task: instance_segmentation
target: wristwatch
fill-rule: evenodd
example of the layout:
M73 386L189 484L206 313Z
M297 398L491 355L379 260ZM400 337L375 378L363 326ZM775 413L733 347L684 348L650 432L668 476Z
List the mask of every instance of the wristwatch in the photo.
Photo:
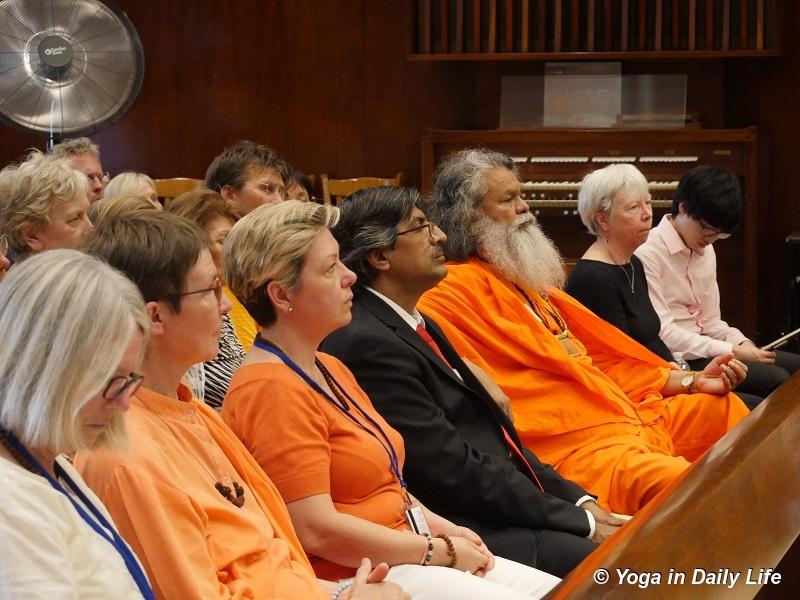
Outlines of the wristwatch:
M689 371L680 379L680 384L683 388L684 392L688 394L691 393L691 389L695 381L696 371Z

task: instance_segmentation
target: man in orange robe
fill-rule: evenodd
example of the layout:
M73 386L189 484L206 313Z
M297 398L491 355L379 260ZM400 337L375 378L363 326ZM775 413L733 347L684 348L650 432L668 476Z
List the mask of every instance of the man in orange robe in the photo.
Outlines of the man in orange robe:
M448 234L445 250L449 262L447 278L423 296L419 308L437 320L461 355L486 369L511 399L516 427L523 442L543 460L554 465L562 475L599 495L598 504L615 512L633 514L684 472L689 465L749 412L745 406L730 390L745 378L746 367L730 355L718 357L701 373L680 372L560 290L564 280L563 262L551 241L542 233L521 196L521 187L509 156L486 150L466 150L450 156L437 170L428 216Z

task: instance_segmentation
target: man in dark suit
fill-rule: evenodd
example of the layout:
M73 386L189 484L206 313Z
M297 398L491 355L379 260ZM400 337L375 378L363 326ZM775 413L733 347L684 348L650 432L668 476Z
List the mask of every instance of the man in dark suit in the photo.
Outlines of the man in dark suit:
M502 394L475 365L467 365L458 355L436 323L415 310L419 297L445 277L447 271L441 246L446 237L417 207L418 193L410 188L380 187L355 192L341 205L341 218L333 233L339 242L342 261L358 275L350 324L327 338L321 349L340 358L352 371L381 414L404 436L406 455L404 474L411 491L433 510L476 531L494 553L563 577L619 526L621 522L599 507L589 493L563 478L522 446L512 423L481 382L479 376L497 394Z

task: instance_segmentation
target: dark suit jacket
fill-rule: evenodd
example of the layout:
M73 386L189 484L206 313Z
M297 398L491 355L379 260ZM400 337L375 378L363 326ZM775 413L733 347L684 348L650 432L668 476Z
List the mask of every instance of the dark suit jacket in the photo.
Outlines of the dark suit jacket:
M356 287L352 322L346 327L333 333L322 344L321 349L340 358L352 372L377 409L404 437L406 455L404 475L411 492L432 510L459 524L475 529L495 554L527 564L535 564L536 544L532 530L557 530L585 537L590 532L586 512L573 503L588 493L561 476L525 449L524 453L546 492L542 493L533 481L512 460L501 429L505 427L518 447L522 447L514 427L455 351L435 322L425 316L427 331L437 343L447 360L462 376L460 380L412 328L385 302L366 289Z

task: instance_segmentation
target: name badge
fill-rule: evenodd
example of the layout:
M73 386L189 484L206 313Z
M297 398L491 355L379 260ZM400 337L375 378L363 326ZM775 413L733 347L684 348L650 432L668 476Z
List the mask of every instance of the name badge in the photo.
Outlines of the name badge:
M414 532L419 535L425 535L430 536L430 530L422 508L418 506L415 506L405 511L405 517L409 525Z

